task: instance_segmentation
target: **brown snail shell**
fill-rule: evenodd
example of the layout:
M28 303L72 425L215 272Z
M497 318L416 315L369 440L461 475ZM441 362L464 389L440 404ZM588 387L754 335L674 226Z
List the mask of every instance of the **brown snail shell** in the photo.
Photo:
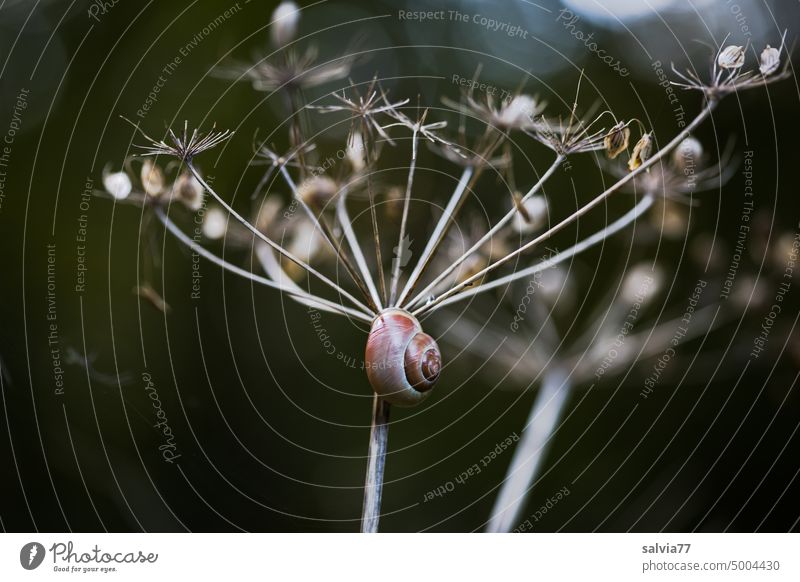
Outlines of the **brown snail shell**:
M417 319L405 310L392 308L381 312L374 321L367 341L365 357L365 366L370 384L375 392L389 403L400 406L416 406L427 397L438 379L441 368L441 353L435 340L423 331Z

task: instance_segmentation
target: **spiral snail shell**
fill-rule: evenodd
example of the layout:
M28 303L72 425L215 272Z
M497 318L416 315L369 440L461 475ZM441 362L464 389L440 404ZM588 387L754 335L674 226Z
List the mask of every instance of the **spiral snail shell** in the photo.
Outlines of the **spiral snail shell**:
M367 342L365 357L365 366L369 381L375 392L389 403L400 406L414 406L420 404L429 394L438 379L441 368L441 355L437 344L432 337L424 333L418 320L407 311L400 309L387 309L379 314L373 322Z

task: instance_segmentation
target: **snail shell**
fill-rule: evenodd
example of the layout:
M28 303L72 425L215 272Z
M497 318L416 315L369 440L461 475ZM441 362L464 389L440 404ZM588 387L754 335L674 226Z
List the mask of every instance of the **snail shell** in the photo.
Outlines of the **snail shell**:
M367 342L365 358L365 366L369 381L375 392L389 403L400 406L416 406L427 397L438 379L441 368L441 355L437 344L432 337L424 333L417 319L407 311L399 309L387 309L379 314L373 323Z

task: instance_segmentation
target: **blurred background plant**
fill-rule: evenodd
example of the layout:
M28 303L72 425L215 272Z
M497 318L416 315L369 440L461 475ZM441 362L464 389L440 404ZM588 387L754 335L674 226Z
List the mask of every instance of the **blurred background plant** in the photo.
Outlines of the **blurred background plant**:
M273 8L219 3L174 7L116 7L95 19L52 2L32 11L23 4L7 5L3 25L22 28L19 48L5 45L4 105L23 87L32 92L17 142L0 220L13 276L3 287L4 410L11 451L4 460L17 469L2 509L4 528L17 529L356 530L359 519L370 391L359 368L365 333L325 314L312 321L305 309L201 262L133 214L95 200L80 207L87 178L125 201L172 190L191 212L188 231L247 271L260 256L241 259L253 238L233 228L217 207L198 205L203 192L188 175L166 166L129 165L133 132L117 120L120 113L147 127L177 126L184 120L238 130L235 138L198 161L203 177L231 194L233 202L267 230L284 216L298 216L284 243L316 259L326 251L276 176L252 167L301 144L296 135L318 135L337 152L351 126L309 115L308 128L284 113L355 82L368 83L377 72L391 97L409 96L458 128L441 97L458 103L463 85L483 62L480 80L502 91L535 94L557 111L570 111L580 73L588 105L599 96L604 108L642 119L656 136L672 136L699 111L699 96L668 92L654 63L706 71L710 51L692 40L748 46L748 59L798 23L796 8L774 3L694 4L695 14L678 2L663 7L661 22L650 12L635 14L606 2L604 11L576 1L564 6L454 2L445 9L524 25L528 40L490 31L477 22L421 22L398 19L398 10L440 9L424 2L324 3L304 9L297 27L297 56L284 67L325 63L318 77L289 98L262 79L287 72L268 70L250 83L230 83L251 51L258 62L280 42L269 22ZM796 461L789 456L796 430L797 303L794 289L781 296L782 313L769 316L795 248L798 203L786 190L791 178L784 168L797 148L783 120L797 107L791 83L741 94L742 109L725 102L696 137L714 161L731 145L730 162L711 170L727 179L693 205L665 196L634 227L560 267L541 271L532 296L538 308L514 331L509 328L529 281L431 317L440 330L476 325L475 341L446 348L444 377L427 406L394 418L382 530L484 530L513 454L510 446L483 464L486 455L524 427L544 368L553 355L574 368L572 407L558 427L544 472L520 512L521 521L566 485L571 495L536 522L535 530L788 529L796 526ZM455 249L487 231L487 216L506 214L514 184L534 183L546 149L522 136L512 140L480 185L506 195L480 197L486 214L461 227L451 242ZM585 156L560 171L547 186L546 203L525 210L546 222L523 220L515 225L527 235L582 206L612 169ZM700 318L646 400L640 394L675 318L680 318L700 278L708 283L698 309L726 301L723 325ZM618 332L642 260L655 285L631 341L596 387L589 387L608 333ZM54 394L47 313L47 244L56 244L58 348L78 357L63 358L65 394ZM415 185L424 204L443 206L453 185L452 168L423 147ZM632 206L620 195L548 245L555 254L621 215ZM407 155L388 147L381 155L392 170L377 176L388 218L399 216L396 192L408 165ZM167 416L181 462L166 463L143 373L155 380L160 408ZM308 201L323 200L354 169L335 155L335 167L307 186ZM592 34L608 53L623 57L632 77L629 84L588 50L574 30ZM86 290L74 291L80 215L88 215ZM410 225L409 240L424 241L433 224L423 220ZM250 195L264 190L284 195L263 206ZM499 334L492 359L476 359L494 334ZM759 357L748 357L766 325L770 330ZM323 165L326 157L310 150L305 164ZM499 123L515 120L510 110L492 112ZM468 479L455 480L475 464L482 470ZM40 31L50 32L66 13L49 45ZM481 135L467 124L466 144ZM165 80L152 101L146 101L162 75ZM748 179L755 208L746 211Z

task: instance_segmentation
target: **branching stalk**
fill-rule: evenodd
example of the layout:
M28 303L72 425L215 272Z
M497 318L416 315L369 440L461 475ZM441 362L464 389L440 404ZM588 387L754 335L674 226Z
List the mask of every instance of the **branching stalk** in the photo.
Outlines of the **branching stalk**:
M524 507L546 455L555 430L559 423L571 393L571 386L567 375L563 369L557 368L545 372L543 381L519 441L515 449L506 477L501 486L486 530L493 533L509 533L521 520Z

